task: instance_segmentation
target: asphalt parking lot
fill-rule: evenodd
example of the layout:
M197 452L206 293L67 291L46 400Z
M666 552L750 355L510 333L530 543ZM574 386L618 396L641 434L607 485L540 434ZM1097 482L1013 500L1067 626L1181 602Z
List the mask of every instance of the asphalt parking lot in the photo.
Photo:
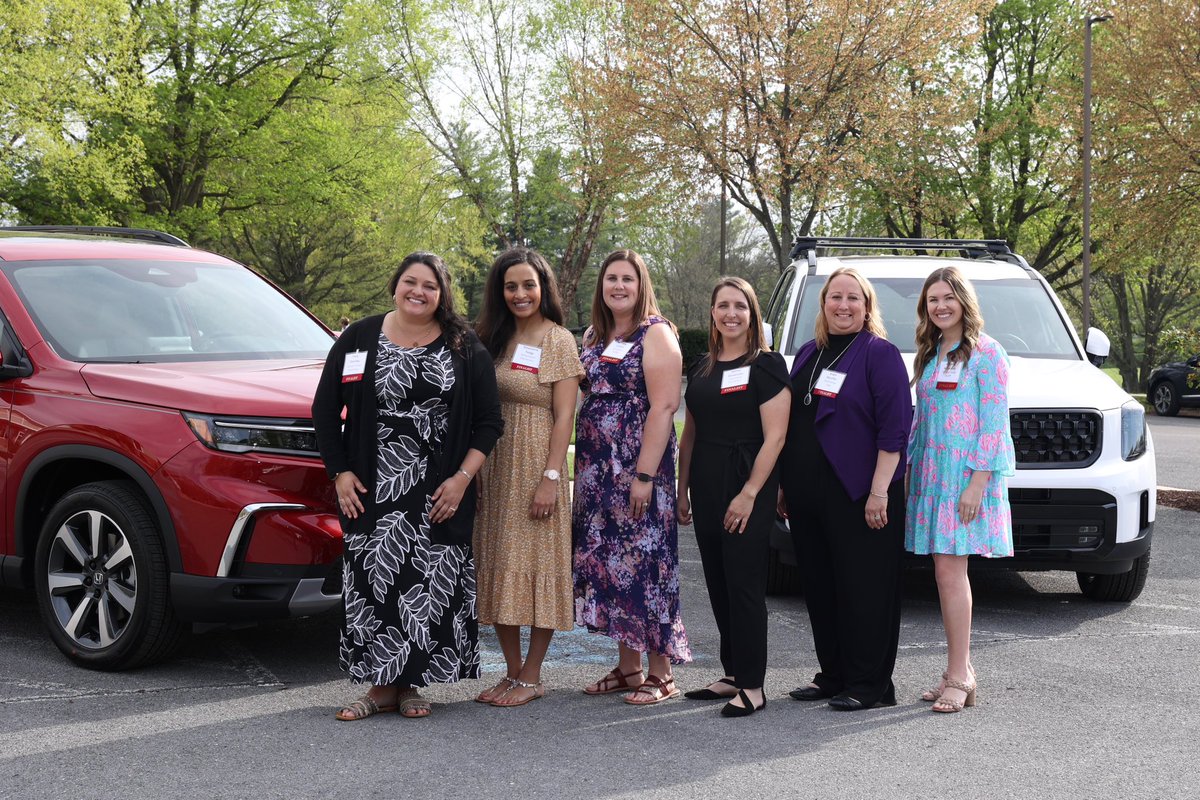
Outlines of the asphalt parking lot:
M126 674L95 673L69 666L42 634L33 601L26 595L0 593L0 798L199 797L611 798L616 797L1183 798L1200 796L1195 764L1200 684L1196 656L1200 640L1200 515L1164 508L1159 513L1150 584L1131 606L1085 602L1068 573L989 573L976 576L975 660L980 680L980 707L955 715L934 715L916 696L942 669L944 647L932 575L920 569L906 574L905 610L896 679L902 701L897 707L848 714L790 700L786 694L815 668L802 597L772 598L769 707L748 719L722 719L715 704L678 700L641 710L623 705L618 696L589 698L577 690L611 666L614 652L606 639L580 632L555 637L545 673L547 698L515 709L497 709L470 702L484 681L433 688L433 718L413 721L390 715L356 723L337 723L332 712L354 693L335 665L336 620L330 616L195 636L171 663ZM698 659L676 671L686 689L717 676L716 643L693 539L682 534L685 618ZM487 677L494 680L501 664L494 640L484 636Z

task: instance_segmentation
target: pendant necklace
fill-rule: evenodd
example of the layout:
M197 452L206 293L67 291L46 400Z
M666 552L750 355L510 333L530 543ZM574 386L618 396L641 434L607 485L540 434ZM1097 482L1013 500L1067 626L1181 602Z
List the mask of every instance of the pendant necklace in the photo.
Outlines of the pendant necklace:
M810 382L806 393L802 401L805 406L811 405L812 401L812 392L815 387L816 379L816 373L820 358L820 351L817 351L813 369L810 375ZM859 331L834 359L826 366L826 369L832 369L857 338Z

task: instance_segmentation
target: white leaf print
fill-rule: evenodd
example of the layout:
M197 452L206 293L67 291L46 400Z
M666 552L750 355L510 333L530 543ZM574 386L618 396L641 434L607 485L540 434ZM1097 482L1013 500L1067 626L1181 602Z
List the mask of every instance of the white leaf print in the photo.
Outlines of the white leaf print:
M428 650L431 646L431 642L429 630L430 608L430 596L420 584L412 587L399 598L398 609L401 624L408 640L422 650Z
M405 511L398 511L383 516L377 523L376 534L364 547L363 566L367 573L372 589L377 600L384 602L386 593L394 583L405 560L410 543L416 532L407 520Z
M475 613L464 606L454 615L453 628L453 635L463 666L472 672L479 666L480 658L478 642L471 637L468 622L469 617L473 617Z
M448 349L443 349L431 358L424 359L422 375L427 380L441 392L449 391L455 382L451 357Z
M439 621L443 613L449 606L455 590L463 559L462 549L455 546L435 544L429 546L429 558L426 576L429 581L429 598L432 618L434 622Z
M380 388L379 393L396 397L406 397L417 374L416 351L397 349L381 332L381 340L387 342L386 346L380 348L381 356L376 372L376 380Z
M358 594L351 583L347 583L345 587L345 595L346 623L345 634L355 645L362 646L373 636L382 624L374 615L374 608L366 603L365 598Z
M459 656L451 647L444 647L441 651L431 657L428 668L422 676L426 684L451 682L457 679L459 672Z
M400 630L392 626L388 626L385 632L372 643L371 656L376 665L374 680L376 684L384 685L398 683L406 665L411 651L411 646Z
M376 489L376 502L381 504L398 500L405 494L410 491L426 472L427 459L421 455L418 442L409 436L402 435L380 449L377 462L378 478Z

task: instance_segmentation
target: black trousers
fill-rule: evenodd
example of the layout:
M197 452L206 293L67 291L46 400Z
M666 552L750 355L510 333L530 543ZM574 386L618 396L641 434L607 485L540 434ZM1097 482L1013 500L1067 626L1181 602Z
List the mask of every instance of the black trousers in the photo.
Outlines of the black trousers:
M694 483L692 492L694 525L710 602L720 637L720 659L726 674L733 677L738 688L758 688L764 686L767 656L767 626L766 581L770 527L774 524L774 509L778 483L774 475L760 491L744 533L729 533L722 527L723 518L731 498L726 491L705 491Z
M820 670L812 681L827 693L848 695L869 706L877 702L894 703L895 690L892 678L898 647L901 604L900 568L903 550L905 508L902 479L893 483L888 490L888 524L879 531L865 525L865 499L852 501L826 461L824 468L807 472L808 481L798 485L788 479L784 489Z

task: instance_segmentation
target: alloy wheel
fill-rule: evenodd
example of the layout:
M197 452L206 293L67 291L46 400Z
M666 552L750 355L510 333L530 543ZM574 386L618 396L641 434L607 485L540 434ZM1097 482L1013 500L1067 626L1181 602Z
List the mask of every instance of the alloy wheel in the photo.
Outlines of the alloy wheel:
M116 642L125 631L133 615L137 593L137 571L132 550L126 534L111 517L97 510L85 510L69 516L57 530L50 545L47 573L50 605L62 630L81 648L96 649L107 647Z

